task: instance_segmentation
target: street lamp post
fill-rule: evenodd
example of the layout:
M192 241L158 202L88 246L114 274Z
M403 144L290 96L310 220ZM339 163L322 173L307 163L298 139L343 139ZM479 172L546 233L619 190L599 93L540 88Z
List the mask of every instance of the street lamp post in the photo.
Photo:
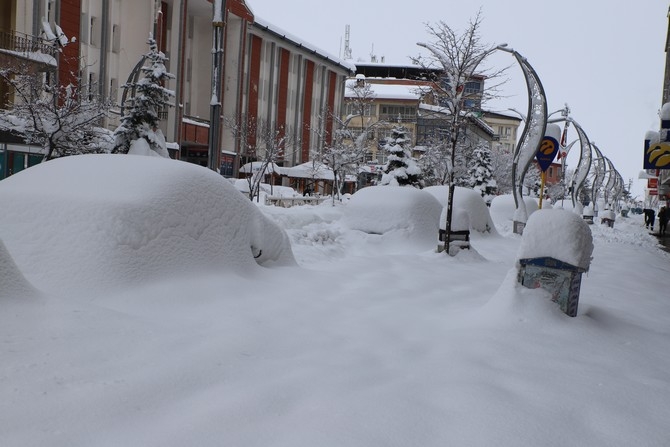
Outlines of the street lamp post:
M514 233L521 234L527 220L527 213L523 197L523 184L522 180L540 145L546 131L547 119L547 105L544 90L538 75L526 59L513 49L504 47L497 47L502 50L512 54L519 64L525 77L529 101L524 130L515 150L512 167L512 175L513 191L516 209L514 217Z
M221 112L222 107L221 100L221 95L224 64L224 59L223 38L225 30L226 0L213 0L212 38L213 42L212 53L212 78L210 106L210 124L208 142L208 169L217 170L218 166L218 157L220 152Z

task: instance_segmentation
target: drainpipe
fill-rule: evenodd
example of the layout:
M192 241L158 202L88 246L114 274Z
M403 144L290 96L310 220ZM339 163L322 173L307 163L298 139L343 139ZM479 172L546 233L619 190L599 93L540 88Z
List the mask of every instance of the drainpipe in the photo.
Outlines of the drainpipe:
M183 108L183 90L185 41L184 37L185 37L184 29L186 25L187 15L187 0L181 0L180 5L179 28L177 59L177 65L179 72L177 79L175 91L175 142L179 145L178 158L181 158L182 149L181 146L182 142L181 139Z
M109 32L110 26L109 0L102 0L101 34L100 60L98 84L98 92L101 98L106 98L107 74L107 67L109 44Z

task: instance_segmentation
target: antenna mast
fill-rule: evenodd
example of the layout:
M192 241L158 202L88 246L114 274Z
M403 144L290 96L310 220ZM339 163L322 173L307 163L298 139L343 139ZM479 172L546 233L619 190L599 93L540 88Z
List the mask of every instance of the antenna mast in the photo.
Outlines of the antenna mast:
M343 56L344 60L348 60L352 59L352 53L350 45L350 25L348 24L346 25L345 26L345 35L344 48L344 52Z

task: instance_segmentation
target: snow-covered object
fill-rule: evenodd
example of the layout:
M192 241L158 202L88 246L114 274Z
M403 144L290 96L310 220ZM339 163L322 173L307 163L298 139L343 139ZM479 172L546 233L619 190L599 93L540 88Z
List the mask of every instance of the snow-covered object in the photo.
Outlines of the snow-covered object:
M661 107L660 118L663 122L664 121L670 120L670 102L663 104L662 109Z
M467 212L470 229L482 232L489 232L496 233L496 229L485 201L477 191L467 188L457 186L454 192L453 214L463 210ZM445 185L438 185L424 188L423 190L434 196L441 204L445 208L447 207L449 187Z
M452 211L452 218L451 231L465 231L470 230L471 227L469 213L464 209L456 209ZM445 207L442 212L440 218L440 229L446 229L447 213L447 208Z
M324 164L317 161L309 161L302 164L285 169L284 172L288 177L320 179L327 180L334 180L334 174L331 168Z
M58 40L59 44L63 47L67 45L70 42L60 26L57 23L55 26L56 33Z
M126 286L165 277L232 268L248 268L265 263L294 264L294 259L286 233L267 218L226 180L214 172L196 165L162 158L104 154L75 156L49 161L23 171L0 182L0 208L15 211L0 214L0 235L21 271L39 289L50 289L62 292L80 290L102 290L122 284Z
M283 168L275 163L268 163L260 161L253 162L247 163L240 167L239 172L247 174L259 174L263 168L263 175L275 173L283 174Z
M50 23L44 18L42 20L42 30L44 31L46 40L50 41L54 41L58 38L57 37L52 30L51 27Z
M420 189L395 186L370 186L357 191L346 204L344 215L344 222L347 227L367 233L378 234L384 234L396 231L406 232L409 239L428 242L432 246L438 233L438 226L442 205L430 194Z
M600 216L603 219L608 219L612 221L616 220L615 219L615 215L614 211L610 209L607 209L603 211Z
M159 153L151 149L148 141L143 138L135 140L131 143L130 148L128 152L129 155L137 155L157 157L162 157ZM169 157L164 158L170 158Z
M588 270L594 246L592 234L589 225L579 216L572 212L559 209L542 209L533 213L529 218L524 229L521 243L517 255L517 261L521 259L550 257L583 269Z
M14 297L18 297L36 294L35 289L26 279L16 265L11 255L8 251L1 239L0 242L0 299Z
M594 210L592 206L590 205L586 205L588 206L583 207L583 212L582 210L583 216L589 217L593 217L594 215Z
M516 208L513 194L496 196L491 202L490 209L490 213L494 216L494 220L507 221L513 221L515 216ZM523 197L525 205L526 211L529 216L533 213L538 210L538 203L533 197Z

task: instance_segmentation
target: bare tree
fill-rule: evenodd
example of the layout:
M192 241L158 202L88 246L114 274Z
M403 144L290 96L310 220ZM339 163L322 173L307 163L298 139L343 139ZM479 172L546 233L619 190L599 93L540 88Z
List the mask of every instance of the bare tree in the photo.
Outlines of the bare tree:
M109 152L111 145L111 132L101 127L102 121L107 115L111 104L94 93L98 89L92 85L59 85L53 82L53 77L31 69L28 64L20 63L14 66L0 68L0 78L9 88L7 103L11 104L11 108L0 110L0 128L22 137L26 143L38 145L44 148L46 160L75 154Z
M337 194L338 198L347 175L358 175L360 167L364 164L369 151L368 142L374 130L382 121L372 122L370 118L370 111L376 96L369 83L365 82L363 78L357 78L353 83L349 83L346 88L349 93L346 102L351 112L343 119L337 116L332 116L331 118L336 128L333 132L332 142L324 146L321 154L312 154L313 158L322 162L332 170L334 175L333 186L333 205ZM325 130L321 136L325 142Z
M272 126L263 121L242 119L238 121L232 119L224 118L224 125L231 130L232 134L240 143L242 160L247 163L241 168L244 168L249 188L249 198L260 200L260 187L264 180L266 175L275 175L279 164L283 162L286 155L286 148L290 146L293 140L292 135L287 134L284 126ZM274 186L271 181L270 187Z
M456 183L453 167L456 163L459 138L468 122L467 115L478 111L477 105L495 95L496 87L489 85L488 89L471 89L467 87L477 74L480 79L491 79L500 75L503 70L496 72L477 72L479 65L497 47L485 45L481 40L480 31L482 23L481 10L470 22L468 27L461 35L442 20L434 25L427 24L427 30L431 39L431 43L419 43L419 45L429 50L430 55L426 58L420 57L414 59L416 63L427 68L437 67L442 71L435 83L435 92L439 105L444 109L447 116L447 132L451 147L449 181L449 192L447 208L446 236L444 246L445 251L449 253L453 207L453 197Z
M491 164L494 178L496 181L498 193L510 194L513 188L512 177L512 168L513 154L511 150L506 151L502 149L491 151Z
M422 170L425 186L444 185L448 179L448 165L450 161L450 151L446 141L440 138L432 137L427 140L423 146L423 153L419 158L418 163Z
M333 183L333 204L336 194L339 199L339 194L347 175L358 175L359 168L364 163L368 149L366 145L368 138L368 133L372 129L369 127L363 128L360 132L356 132L349 128L350 119L343 121L335 116L333 119L339 127L334 133L334 137L331 145L326 145L319 158L325 164L333 171L334 178Z

